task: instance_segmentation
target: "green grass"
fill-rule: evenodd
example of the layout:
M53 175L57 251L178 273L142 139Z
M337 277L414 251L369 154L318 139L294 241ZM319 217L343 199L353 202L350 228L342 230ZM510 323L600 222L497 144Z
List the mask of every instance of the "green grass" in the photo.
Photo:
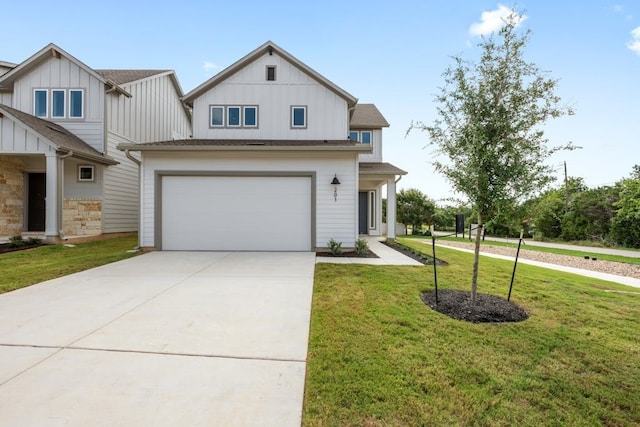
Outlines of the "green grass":
M0 254L0 294L48 280L127 258L136 254L125 252L134 248L137 243L137 237L120 237L78 244L73 247L66 247L62 245L51 245L19 251Z
M606 254L594 253L587 251L580 251L538 246L531 244L529 245L525 243L521 247L521 249L563 255L573 256L583 258L585 255L594 256L600 260L604 260L631 264L640 265L640 258L636 258ZM517 248L518 244L516 243L510 243L486 240L481 242L481 245L488 246L497 246ZM458 241L456 242L473 243L468 239L451 237L438 238L437 240ZM397 239L402 242L407 241L414 241L418 236L411 237L403 236ZM426 237L423 239L428 239L428 242L424 242L423 245L427 244L431 245L431 237ZM424 246L422 246L422 250L424 251ZM517 238L513 240L517 242Z
M519 266L511 301L525 307L532 317L523 322L507 324L471 324L451 319L428 308L420 299L420 292L434 288L432 267L375 266L318 264L316 269L303 424L309 426L370 426L469 425L487 426L594 425L624 426L640 424L640 290L597 280L526 265ZM438 256L451 264L437 269L440 288L469 290L472 255L438 247ZM483 257L480 266L479 292L507 296L512 266L510 262ZM626 291L631 293L611 293L604 290ZM418 242L405 242L417 246Z

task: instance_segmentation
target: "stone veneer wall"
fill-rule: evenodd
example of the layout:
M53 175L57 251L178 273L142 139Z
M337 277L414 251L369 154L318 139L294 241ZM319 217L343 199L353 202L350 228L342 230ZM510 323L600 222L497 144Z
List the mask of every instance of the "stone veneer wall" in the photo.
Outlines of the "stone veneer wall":
M70 198L64 199L63 208L63 224L62 231L65 236L77 236L98 235L102 233L102 201L99 199Z
M22 160L8 156L0 156L0 235L7 236L21 235L24 228L24 189L25 181L23 164Z

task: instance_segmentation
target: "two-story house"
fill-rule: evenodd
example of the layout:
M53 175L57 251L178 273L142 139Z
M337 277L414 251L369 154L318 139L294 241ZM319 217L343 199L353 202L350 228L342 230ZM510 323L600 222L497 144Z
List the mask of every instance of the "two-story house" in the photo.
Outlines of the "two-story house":
M54 240L61 238L138 230L139 170L116 146L123 143L139 143L172 138L188 138L191 134L190 110L181 102L182 91L174 72L165 70L94 70L57 46L50 44L20 64L0 62L0 236L32 234Z
M267 42L185 95L182 100L192 108L193 139L163 140L142 144L124 143L118 147L131 157L131 151L139 152L141 162L140 246L168 250L309 250L325 248L331 239L341 242L344 247L353 247L359 234L382 234L382 189L386 184L388 204L388 222L395 225L395 183L405 172L382 161L382 130L388 123L373 104L358 104L357 99L272 42ZM394 237L394 227L389 227L389 237Z

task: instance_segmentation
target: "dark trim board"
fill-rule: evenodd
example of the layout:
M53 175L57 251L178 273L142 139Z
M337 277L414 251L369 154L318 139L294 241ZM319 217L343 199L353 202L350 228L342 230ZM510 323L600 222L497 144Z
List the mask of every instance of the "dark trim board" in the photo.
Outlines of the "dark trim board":
M314 171L280 171L276 172L272 171L204 171L198 170L194 171L184 170L155 170L154 219L154 248L157 250L163 250L162 235L162 196L163 192L162 185L162 179L165 177L253 177L310 178L310 195L311 203L310 212L311 216L310 221L310 244L309 251L314 251L316 240L316 179L317 173Z

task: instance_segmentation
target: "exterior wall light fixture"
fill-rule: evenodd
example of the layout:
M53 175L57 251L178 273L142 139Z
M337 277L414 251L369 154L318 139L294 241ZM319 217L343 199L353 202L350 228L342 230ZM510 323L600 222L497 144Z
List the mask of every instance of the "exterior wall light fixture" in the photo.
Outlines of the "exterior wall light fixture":
M334 201L337 202L337 189L340 184L341 184L335 173L334 176L334 177L331 183L334 187Z

